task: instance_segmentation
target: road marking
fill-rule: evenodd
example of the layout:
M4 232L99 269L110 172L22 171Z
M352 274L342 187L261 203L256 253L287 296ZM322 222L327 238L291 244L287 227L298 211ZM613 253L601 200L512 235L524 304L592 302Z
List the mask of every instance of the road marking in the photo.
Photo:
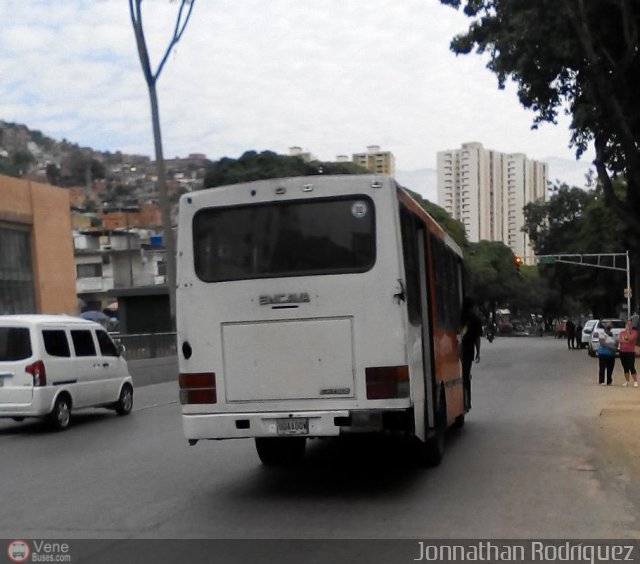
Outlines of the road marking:
M175 404L179 402L176 400L173 401L155 404L134 409L133 410L134 412L146 410L164 406Z

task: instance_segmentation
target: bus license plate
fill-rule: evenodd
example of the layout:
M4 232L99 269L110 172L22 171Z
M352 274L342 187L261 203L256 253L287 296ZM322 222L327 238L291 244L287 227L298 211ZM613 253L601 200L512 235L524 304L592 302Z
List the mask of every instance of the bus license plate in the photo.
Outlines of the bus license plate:
M308 418L289 418L285 419L277 419L277 431L278 435L303 435L308 434L309 430L308 423Z

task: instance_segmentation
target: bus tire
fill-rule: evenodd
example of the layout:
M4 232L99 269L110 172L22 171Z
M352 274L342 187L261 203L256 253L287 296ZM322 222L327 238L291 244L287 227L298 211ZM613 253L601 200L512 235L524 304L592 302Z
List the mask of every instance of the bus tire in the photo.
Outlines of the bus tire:
M436 425L432 434L428 437L424 443L420 443L419 450L419 460L421 464L431 467L437 466L441 463L444 456L445 446L445 438L447 425L446 404L444 390L441 393L440 407L436 419Z
M427 466L432 467L438 466L443 461L445 446L445 432L440 429L435 431L433 436L428 438L424 445L424 462Z
M463 413L456 417L453 424L453 428L458 429L462 428L465 424L465 414Z
M303 458L306 447L306 437L260 437L255 439L256 449L261 462L266 466L286 466L295 464Z

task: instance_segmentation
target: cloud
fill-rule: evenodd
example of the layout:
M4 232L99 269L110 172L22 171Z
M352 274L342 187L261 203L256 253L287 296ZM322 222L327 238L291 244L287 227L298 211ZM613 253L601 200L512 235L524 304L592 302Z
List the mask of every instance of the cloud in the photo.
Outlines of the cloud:
M292 0L221 0L214 2L197 1L185 35L169 58L158 83L164 147L168 157L203 151L211 158L237 156L248 149L285 151L296 144L327 160L377 144L395 153L398 168L409 170L435 166L436 152L472 140L504 152L523 152L534 159L550 155L570 159L568 122L531 131L532 115L519 106L513 86L500 92L494 75L484 68L486 61L477 56L457 57L448 50L451 38L469 25L463 15L432 0L407 0L391 3L380 0L317 0L309 3ZM127 4L121 0L7 1L0 4L0 75L0 119L20 122L54 136L98 149L153 154L148 95L137 55ZM177 4L162 0L148 0L143 3L145 28L154 68L161 59L174 26Z

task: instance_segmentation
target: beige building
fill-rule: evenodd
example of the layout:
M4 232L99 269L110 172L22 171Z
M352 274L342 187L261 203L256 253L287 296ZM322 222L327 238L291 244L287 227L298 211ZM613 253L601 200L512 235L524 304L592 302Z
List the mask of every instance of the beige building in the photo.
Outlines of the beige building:
M460 149L437 152L438 180L438 203L454 218L462 222L470 242L476 242L482 240L501 241L511 248L515 255L525 257L525 262L532 263L533 252L527 235L521 231L524 221L523 207L528 203L547 198L547 164L529 159L522 153L508 154L486 149L479 143L464 143Z
M375 174L385 174L393 176L395 175L395 158L392 152L386 151L381 151L379 146L375 145L367 146L367 152L354 154L352 158L353 163L363 167Z
M77 302L69 191L46 184L0 175L0 314L15 313L59 313L78 314Z
M301 147L297 146L293 146L289 148L289 156L302 158L304 162L308 163L309 162L317 161L318 160L316 156L309 152L304 151Z

